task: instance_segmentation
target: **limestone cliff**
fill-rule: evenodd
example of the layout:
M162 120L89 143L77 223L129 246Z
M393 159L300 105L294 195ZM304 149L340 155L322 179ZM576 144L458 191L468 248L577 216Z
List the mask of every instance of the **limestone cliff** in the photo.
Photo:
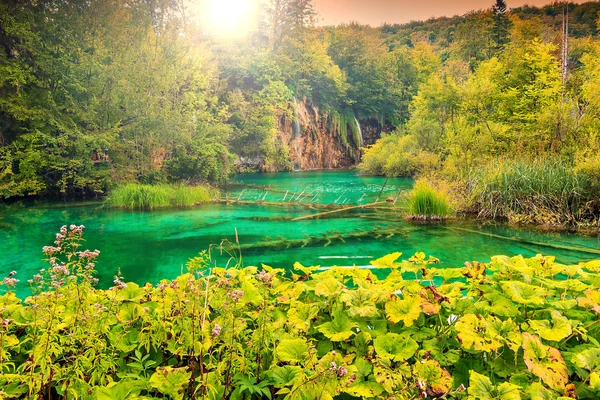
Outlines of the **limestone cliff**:
M265 160L262 156L248 157L240 157L236 162L238 168L271 172L289 169L304 170L346 168L359 164L362 153L361 148L375 143L380 138L382 131L381 125L375 119L368 119L359 122L351 110L346 110L345 115L323 112L316 106L305 101L294 101L291 106L291 110L281 111L276 115L275 134L272 148L284 158L289 159L289 163L283 164L278 156L279 164Z
M347 133L344 135L329 114L323 112L317 107L304 101L299 101L294 103L293 118L283 114L279 116L278 127L278 134L284 144L289 148L290 160L294 169L302 170L338 168L346 168L358 164L362 153L360 147L372 144L378 139L381 133L381 129L372 125L373 120L364 125L360 122L358 126L349 126L359 123L353 118L348 122ZM355 136L350 132L356 132Z

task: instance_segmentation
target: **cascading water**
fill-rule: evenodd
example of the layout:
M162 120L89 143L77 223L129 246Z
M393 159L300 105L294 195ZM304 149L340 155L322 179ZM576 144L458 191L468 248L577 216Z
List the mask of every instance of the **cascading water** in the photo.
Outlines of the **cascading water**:
M296 138L300 135L301 129L299 121L298 111L298 107L296 98L294 96L293 101L293 110L292 131L292 138Z
M364 145L364 140L360 124L356 116L357 115L354 115L354 119L356 124L360 139L360 147L363 147Z

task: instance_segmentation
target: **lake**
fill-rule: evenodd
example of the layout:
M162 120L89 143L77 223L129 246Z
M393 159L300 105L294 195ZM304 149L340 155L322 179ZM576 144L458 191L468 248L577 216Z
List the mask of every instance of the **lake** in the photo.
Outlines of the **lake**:
M290 220L328 210L308 205L330 204L359 205L375 201L381 192L380 199L395 200L398 194L411 188L412 180L357 176L354 171L315 171L305 172L237 175L235 184L228 186L222 196L247 202L250 204L212 204L190 209L143 212L111 209L99 202L21 202L0 206L0 279L12 270L18 271L19 295L28 294L27 279L47 265L42 259L42 247L53 243L55 234L62 225L81 224L86 226L84 248L101 250L97 265L100 287L110 287L119 268L124 278L141 284L174 278L185 270L188 259L209 248L219 266L233 265L227 254L220 255L218 245L225 239L234 243L237 229L244 265L258 265L262 263L276 267L291 268L296 260L305 265L335 266L369 265L369 261L395 251L401 251L406 259L419 250L439 258L443 267L460 267L467 261L489 261L491 256L499 254L532 256L536 254L555 255L561 263L574 263L600 257L585 250L600 250L600 239L571 233L544 232L512 228L502 224L466 221L431 224L415 224L403 220L401 211L361 209L331 214L327 218L296 221ZM546 244L577 247L579 251L550 248ZM281 202L285 199L286 207L255 202Z

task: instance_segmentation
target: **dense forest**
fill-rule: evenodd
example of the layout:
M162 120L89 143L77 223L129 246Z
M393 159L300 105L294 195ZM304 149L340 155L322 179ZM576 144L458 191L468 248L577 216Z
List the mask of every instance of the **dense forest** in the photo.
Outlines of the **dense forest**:
M596 37L597 2L578 5L554 4L540 9L525 7L508 11L499 0L490 11L424 23L383 27L390 45L410 45L416 34L433 45L439 63L418 89L409 106L410 119L366 151L360 168L364 173L394 176L420 176L442 192L446 192L457 210L476 213L484 217L503 217L515 222L533 222L539 224L573 224L598 221L600 177L599 104L597 90L600 74L600 44Z
M318 17L310 0L267 1L258 18L257 29L244 39L226 40L213 35L193 19L191 3L182 0L36 1L11 0L0 3L0 198L40 195L85 196L103 194L116 182L225 182L235 170L273 171L350 166L359 163L363 147L373 144L386 132L395 132L375 144L363 159L362 172L412 176L443 168L447 177L465 179L472 170L501 157L548 154L591 175L600 175L598 120L600 99L594 90L600 77L600 44L597 39L598 2L508 9L502 0L467 15L375 28L354 23L331 27L318 26Z

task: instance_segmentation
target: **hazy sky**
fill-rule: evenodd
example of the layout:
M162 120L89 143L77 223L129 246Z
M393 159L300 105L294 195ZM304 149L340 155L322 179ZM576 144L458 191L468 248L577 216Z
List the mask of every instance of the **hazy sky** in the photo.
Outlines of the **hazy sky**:
M391 23L402 23L414 20L425 20L433 17L462 15L470 11L491 8L496 0L372 0L312 0L319 14L319 25L333 25L346 22L356 21L362 23L378 26L386 22ZM531 0L525 1L513 0L506 0L508 7L516 7L526 4L539 6L551 3L551 0Z

